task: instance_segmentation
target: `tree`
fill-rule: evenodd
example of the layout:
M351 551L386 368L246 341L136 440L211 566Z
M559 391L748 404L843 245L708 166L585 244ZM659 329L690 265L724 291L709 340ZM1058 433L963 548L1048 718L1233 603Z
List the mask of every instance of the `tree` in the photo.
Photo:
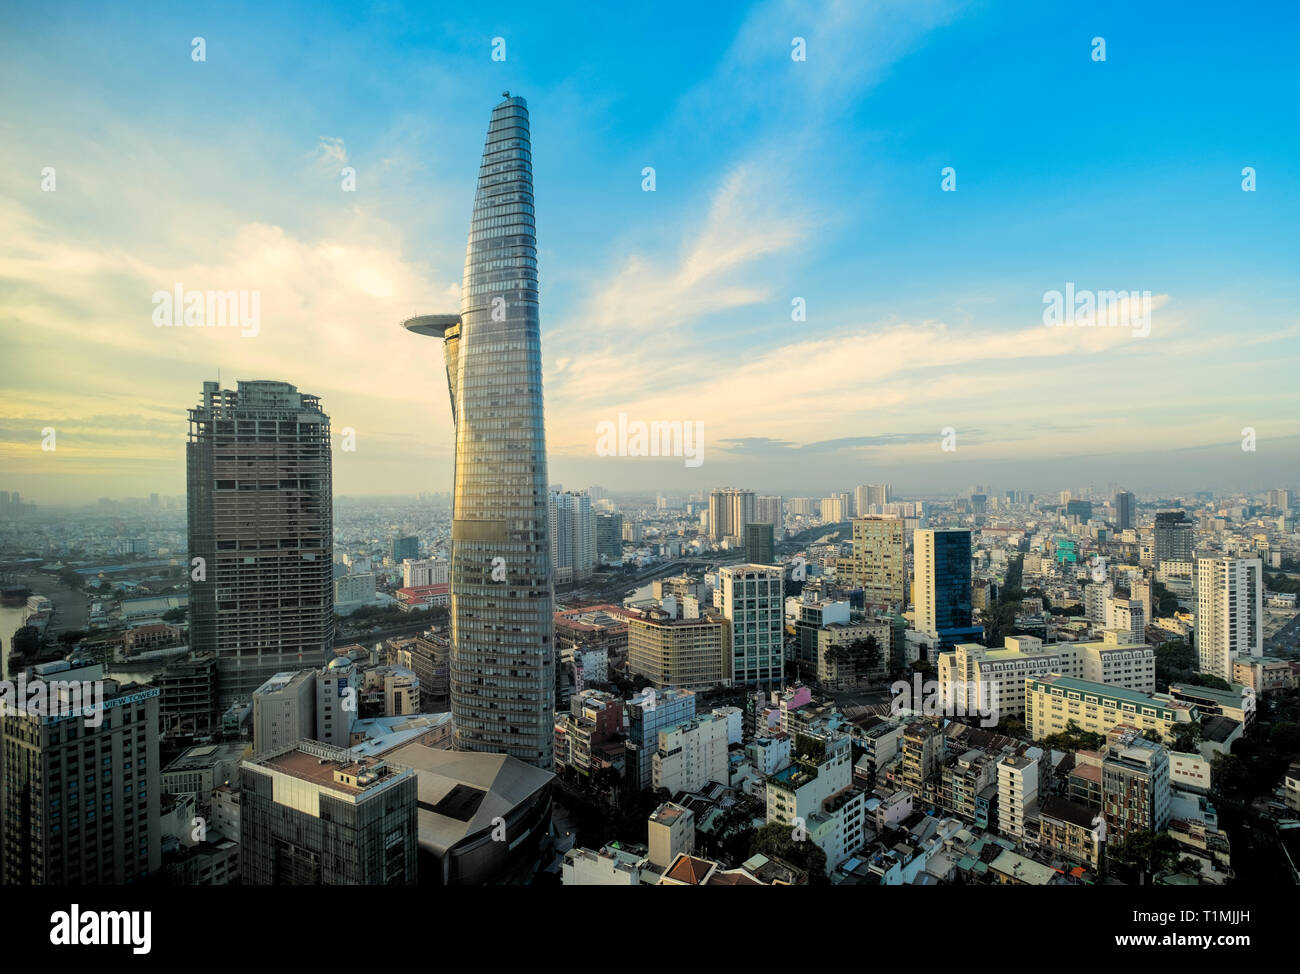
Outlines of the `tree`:
M1225 691L1231 691L1231 686L1226 681L1219 677L1207 674L1197 674L1199 685L1207 688Z
M826 872L826 856L823 850L806 838L795 840L794 835L796 830L786 824L775 822L759 828L754 834L750 849L750 855L760 854L773 858L779 858L807 872L810 885L830 885Z
M1006 716L1001 719L995 728L996 733L1018 738L1023 738L1027 736L1027 731L1026 726L1022 720L1013 716Z
M1154 605L1153 615L1169 617L1174 615L1180 608L1177 597L1170 592L1162 583L1153 579L1151 592Z
M1067 724L1065 731L1045 737L1042 742L1044 746L1056 750L1068 751L1085 750L1100 750L1105 744L1105 735L1085 731L1080 728L1076 721L1070 720Z
M1222 795L1232 797L1249 796L1251 785L1251 772L1246 762L1242 757L1232 754L1219 754L1211 762L1213 782Z
M1270 737L1270 743L1273 749L1281 753L1284 757L1300 753L1300 723L1289 721L1283 721L1274 725Z
M1125 838L1112 842L1108 848L1107 855L1111 862L1136 871L1143 876L1164 871L1169 864L1177 860L1181 846L1167 833L1159 833L1144 830L1131 833Z
M1172 750L1179 752L1191 753L1196 751L1196 746L1202 738L1202 728L1199 721L1176 724L1174 729Z
M1173 639L1160 644L1155 651L1157 667L1180 671L1189 671L1193 669L1198 661L1193 649L1180 639Z

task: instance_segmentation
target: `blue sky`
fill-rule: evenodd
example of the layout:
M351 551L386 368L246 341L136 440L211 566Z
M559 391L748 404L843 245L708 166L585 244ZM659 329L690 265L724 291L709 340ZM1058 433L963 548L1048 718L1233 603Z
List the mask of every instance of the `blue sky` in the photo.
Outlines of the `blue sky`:
M206 378L281 378L322 396L336 426L356 429L356 453L335 453L339 494L447 489L452 430L438 350L396 328L407 313L455 309L468 219L487 116L505 88L528 99L533 121L550 475L567 486L706 488L732 482L794 496L882 480L927 496L980 484L1043 490L1120 482L1140 491L1294 485L1300 467L1296 210L1300 184L1295 55L1300 16L1291 5L1089 4L899 2L653 5L252 5L5 8L0 25L0 218L12 230L0 242L0 487L55 501L183 490L184 413ZM260 333L153 328L150 295L181 280L187 288L261 291ZM1045 329L1042 295L1070 281L1082 289L1151 291L1154 309L1148 337L1117 329ZM705 464L595 456L595 424L618 416L705 422ZM941 428L958 430L958 450L940 451ZM341 192L339 170L356 169L357 192ZM1257 452L1239 449L1244 426L1258 431ZM1258 191L1242 192L1242 167L1255 167ZM943 167L955 168L957 192L940 191ZM40 450L43 428L58 430L58 450ZM790 60L794 36L806 38L807 61ZM656 168L656 192L642 192L642 167ZM45 166L56 168L57 191L40 191ZM190 59L193 36L205 38L206 62ZM792 298L806 300L807 321L791 321ZM505 38L506 61L492 61L492 38ZM1091 59L1094 36L1105 37L1106 61Z

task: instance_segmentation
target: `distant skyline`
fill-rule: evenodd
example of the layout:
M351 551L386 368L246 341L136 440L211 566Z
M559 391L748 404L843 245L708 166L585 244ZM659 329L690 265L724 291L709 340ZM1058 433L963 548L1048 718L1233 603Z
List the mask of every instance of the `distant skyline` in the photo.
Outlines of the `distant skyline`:
M195 14L155 3L112 12L81 3L0 11L0 241L0 486L39 504L94 503L95 498L184 494L186 416L206 380L279 379L320 398L334 429L336 495L449 493L454 435L440 353L398 329L401 318L458 307L469 203L486 114L505 90L527 98L534 124L543 370L550 480L570 485L685 492L732 484L797 497L887 480L909 496L957 493L976 483L1041 492L1115 482L1141 494L1293 487L1300 469L1300 282L1298 133L1287 121L1300 89L1292 64L1300 17L1281 2L1209 21L1183 5L1100 3L1081 13L1030 3L899 2L868 5L793 2L732 6L665 4L643 12L634 28L620 9L558 10L510 4L438 14L399 5L224 6ZM704 462L597 456L597 425L618 417L704 423ZM1044 294L1066 288L1151 292L1151 330L1044 327ZM153 294L184 289L259 292L258 329L157 327ZM791 38L805 38L807 61L791 60ZM1090 58L1092 37L1106 38L1106 61ZM957 192L941 191L941 170L954 168ZM1256 170L1257 191L1242 192L1242 168ZM1242 428L1256 430L1257 451L1242 452ZM339 449L343 429L355 429L356 452ZM957 450L939 449L946 427L957 430ZM194 36L204 37L205 62L190 59ZM655 167L655 192L643 192L644 167ZM355 170L355 192L342 191L344 167ZM56 450L41 450L45 428L55 429Z

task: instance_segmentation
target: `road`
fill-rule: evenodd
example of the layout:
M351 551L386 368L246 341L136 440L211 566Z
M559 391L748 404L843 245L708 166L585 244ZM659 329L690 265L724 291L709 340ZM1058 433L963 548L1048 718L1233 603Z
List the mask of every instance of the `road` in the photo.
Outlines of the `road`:
M426 630L447 625L448 617L446 612L434 614L426 610L415 615L411 622L395 626L386 627L374 632L350 633L337 633L335 643L355 642L370 647L373 643L397 636L412 636L419 635Z

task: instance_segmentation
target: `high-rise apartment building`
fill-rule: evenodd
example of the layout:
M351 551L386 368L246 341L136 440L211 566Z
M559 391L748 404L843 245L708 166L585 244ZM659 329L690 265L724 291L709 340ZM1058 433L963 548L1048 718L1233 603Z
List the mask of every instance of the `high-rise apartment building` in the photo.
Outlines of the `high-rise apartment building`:
M756 498L754 520L758 523L770 524L773 528L775 538L780 539L784 537L783 497L777 495L761 495Z
M293 385L276 381L240 381L236 390L220 390L217 382L204 382L202 404L190 410L187 454L191 643L194 652L215 654L218 665L221 708L246 697L276 671L324 664L334 636L332 497L330 425L315 396L299 393Z
M743 564L721 568L719 573L723 613L731 623L732 655L732 678L737 684L762 683L771 685L780 682L784 677L783 611L784 570L778 566Z
M57 715L9 711L0 717L0 884L11 885L81 886L126 884L144 880L161 868L160 774L158 726L160 690L103 679L102 665L55 673L35 673L35 678L85 682L101 680L104 694L98 724L88 711L64 711Z
M821 501L821 518L828 524L844 522L850 519L853 514L853 495L846 491L834 492Z
M709 499L709 536L711 540L720 541L729 538L739 542L743 535L744 525L755 521L755 496L754 491L734 488L713 489Z
M812 498L799 497L792 498L787 502L789 513L794 516L803 516L810 517L816 515L819 505L819 501Z
M872 514L883 513L883 508L890 500L890 486L886 484L864 484L856 487L854 491L855 512L858 517L862 517Z
M1156 513L1154 525L1154 560L1157 565L1165 561L1188 562L1193 561L1195 550L1195 522L1182 510Z
M982 628L972 626L971 549L971 535L968 529L925 529L914 532L916 629L937 638L940 647L947 647L982 636Z
M460 314L419 316L402 323L416 333L442 338L456 431L451 568L451 694L458 749L504 753L549 771L552 764L555 665L552 562L541 370L537 261L529 122L525 99L508 96L493 109L480 168L465 262Z
M854 519L852 526L853 536L853 550L851 576L853 584L863 588L865 605L901 608L906 604L905 525L902 518L871 515Z
M590 579L597 559L596 524L589 497L586 493L552 491L550 495L549 512L552 552L556 584L567 584Z
M1232 682L1234 660L1243 657L1263 656L1263 594L1262 559L1222 557L1196 559L1196 602L1195 633L1200 671Z

